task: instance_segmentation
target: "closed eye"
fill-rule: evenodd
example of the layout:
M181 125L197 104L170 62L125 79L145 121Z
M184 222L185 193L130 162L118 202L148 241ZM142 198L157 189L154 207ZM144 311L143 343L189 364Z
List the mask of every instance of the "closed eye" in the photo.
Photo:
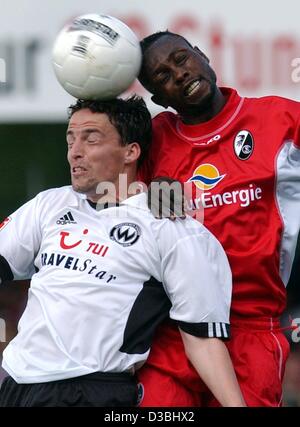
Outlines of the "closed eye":
M83 133L86 135L86 141L90 144L98 143L101 139L101 135L102 136L100 132L93 130L87 130L87 131Z
M185 63L186 59L187 59L187 55L185 54L179 54L181 55L177 55L174 60L176 64L181 64Z
M169 73L165 71L164 72L160 72L157 76L156 78L156 82L160 84L165 84L169 79Z
M75 138L73 134L71 133L67 133L67 135L66 139L68 148L70 148L74 142Z

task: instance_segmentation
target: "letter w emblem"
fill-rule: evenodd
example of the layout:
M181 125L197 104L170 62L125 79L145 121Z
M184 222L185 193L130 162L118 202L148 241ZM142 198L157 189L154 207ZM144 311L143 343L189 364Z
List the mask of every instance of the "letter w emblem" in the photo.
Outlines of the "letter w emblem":
M141 230L139 226L137 224L131 223L121 223L112 228L110 232L110 238L117 243L123 246L130 246L137 242L141 234Z

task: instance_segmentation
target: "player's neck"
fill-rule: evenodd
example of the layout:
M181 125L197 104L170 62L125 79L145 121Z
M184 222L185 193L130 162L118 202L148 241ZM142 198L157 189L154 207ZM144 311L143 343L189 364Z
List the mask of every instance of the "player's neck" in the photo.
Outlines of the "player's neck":
M135 172L131 174L129 173L119 175L119 179L115 182L109 182L102 186L97 188L95 192L86 193L87 199L93 203L106 204L104 203L115 204L120 203L125 200L145 190L145 188L142 188L142 183L138 182L136 174Z
M217 87L214 97L209 108L205 109L206 110L201 109L198 112L196 107L192 109L179 114L184 124L190 125L194 125L206 122L210 120L220 113L227 101L226 97L222 94L221 90Z

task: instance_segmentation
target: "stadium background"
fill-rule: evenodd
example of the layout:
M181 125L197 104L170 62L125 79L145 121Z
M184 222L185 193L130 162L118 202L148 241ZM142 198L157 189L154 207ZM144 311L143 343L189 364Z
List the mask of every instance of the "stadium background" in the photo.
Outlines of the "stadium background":
M155 0L151 2L111 0L69 0L48 2L46 7L44 3L37 0L12 0L1 4L0 27L0 200L0 218L3 218L38 192L47 188L69 184L69 174L66 158L65 132L66 128L66 108L74 100L62 90L56 81L51 66L51 47L58 30L71 18L80 14L94 12L113 15L125 21L137 34L140 38L147 34L168 28L185 36L207 53L219 77L219 84L236 87L242 95L257 96L271 94L289 97L300 101L300 74L292 64L293 59L300 57L300 28L298 20L300 5L297 0L253 0L249 2L237 2L233 0L212 0L208 2L200 0ZM26 300L27 282L15 282L0 289L0 318L5 320L6 328L3 332L3 320L0 323L0 352L16 332L16 321L22 313ZM287 329L286 334L292 345L292 353L288 363L285 380L285 405L300 406L300 343L291 342L291 331ZM282 320L283 327L288 327L290 319L300 318L300 241L291 278L288 288L289 298L287 313ZM158 111L137 82L130 90L144 95L153 114ZM0 382L4 374L0 370Z

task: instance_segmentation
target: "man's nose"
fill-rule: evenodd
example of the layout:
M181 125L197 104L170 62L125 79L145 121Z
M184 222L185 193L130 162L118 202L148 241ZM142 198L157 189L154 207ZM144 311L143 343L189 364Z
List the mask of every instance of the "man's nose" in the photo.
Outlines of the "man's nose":
M70 151L71 149L71 156L76 159L79 158L83 157L84 153L84 149L82 141L81 142L79 138L77 138L73 141Z
M180 84L184 82L189 76L189 72L186 70L178 67L174 72L174 77L176 84Z

